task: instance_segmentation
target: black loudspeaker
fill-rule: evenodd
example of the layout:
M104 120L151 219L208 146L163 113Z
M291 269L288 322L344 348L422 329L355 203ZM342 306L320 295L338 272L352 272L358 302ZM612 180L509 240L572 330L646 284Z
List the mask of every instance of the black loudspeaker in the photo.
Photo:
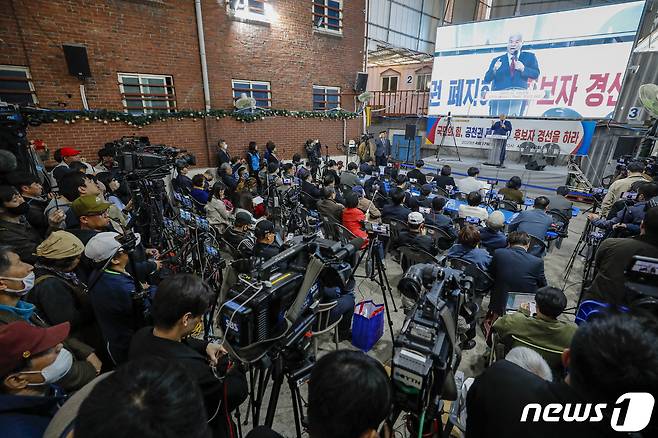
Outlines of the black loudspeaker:
M356 77L354 90L357 92L361 93L365 91L366 91L368 78L368 73L362 72L358 72Z
M68 69L70 74L81 79L84 78L91 77L91 75L87 53L86 47L79 45L62 45Z
M524 167L528 170L535 170L539 171L544 170L547 164L546 160L543 158L538 158L528 162Z
M415 140L416 134L416 125L414 124L407 124L405 130L405 140Z

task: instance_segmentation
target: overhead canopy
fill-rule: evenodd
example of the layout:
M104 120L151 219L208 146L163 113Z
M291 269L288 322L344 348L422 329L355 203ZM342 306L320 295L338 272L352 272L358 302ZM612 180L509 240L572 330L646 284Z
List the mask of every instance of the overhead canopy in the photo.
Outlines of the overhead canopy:
M639 53L654 52L658 51L658 28L639 41L633 52L635 53Z
M381 46L377 49L368 53L368 66L371 67L393 65L415 64L432 60L433 56L427 53L415 51L410 49L397 47L385 47Z

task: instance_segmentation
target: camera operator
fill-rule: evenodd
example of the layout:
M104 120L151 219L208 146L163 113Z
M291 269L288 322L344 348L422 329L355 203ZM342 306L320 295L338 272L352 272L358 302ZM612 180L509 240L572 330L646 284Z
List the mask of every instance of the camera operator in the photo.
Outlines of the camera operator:
M628 304L630 298L626 295L624 286L625 280L624 270L634 255L658 258L658 207L653 207L647 211L640 226L640 235L630 238L608 238L601 243L595 255L596 274L589 289L585 294L583 299L591 299L613 304Z
M260 259L267 260L276 256L281 252L281 247L276 244L276 233L274 224L268 220L261 220L256 225L254 231L256 242L254 249L254 255Z
M397 240L393 244L397 247L404 245L415 247L436 256L439 252L439 248L434 243L432 237L427 235L424 224L424 218L422 214L417 212L412 212L408 214L406 223L408 228L401 231Z
M632 184L639 181L648 181L644 173L645 166L643 162L639 161L632 161L627 166L628 172L628 176L613 182L609 188L607 193L603 199L601 206L601 216L607 218L614 203L620 199L622 193L630 191Z
M209 310L214 295L208 286L193 274L177 274L162 284L154 298L152 308L153 327L143 327L135 335L130 344L130 360L151 356L157 356L179 364L185 369L188 375L199 387L203 396L209 424L215 438L233 436L237 426L230 420L231 414L247 397L247 382L239 366L231 366L226 355L226 350L219 344L205 342L190 336L202 322L204 314Z
M640 231L640 225L645 215L645 211L647 207L647 202L652 198L658 195L658 183L641 182L637 188L637 195L634 202L628 201L632 205L627 205L618 212L614 218L607 220L598 215L592 213L587 216L595 227L611 230L620 231L627 231L627 235L637 235Z
M35 176L26 172L16 171L7 175L7 180L12 186L16 188L28 205L29 209L25 215L27 222L39 232L43 237L46 233L49 225L46 217L44 214L45 209L49 201L46 197L42 196L44 193L40 180Z
M327 354L318 360L312 369L309 383L308 414L309 432L310 438L379 438L377 430L389 413L393 399L388 376L383 366L374 359L359 351L339 350ZM280 435L261 427L251 432L246 438L280 438Z
M136 316L137 310L134 306L135 296L137 290L136 279L126 270L129 260L129 255L117 238L120 234L112 232L102 232L91 238L87 244L84 252L86 257L96 264L98 270L91 276L90 283L89 297L109 355L114 364L123 363L127 358L129 344L135 330L144 321L138 321Z
M314 140L310 139L305 142L304 147L307 157L310 169L310 174L314 182L317 178L321 159L321 145L318 139Z
M578 327L568 348L562 353L562 363L568 373L564 381L548 382L507 360L497 361L476 378L468 393L466 401L468 417L466 434L469 438L492 437L574 437L587 438L616 437L624 435L612 430L610 418L615 401L623 394L631 392L646 392L655 394L658 389L655 371L658 367L658 328L655 320L629 314L603 315ZM539 404L547 412L552 403L558 403L565 408L564 404L607 403L608 408L601 411L603 415L602 421L548 421L542 420L521 422L522 414L527 404ZM642 436L656 436L656 420L642 431ZM563 415L555 411L555 417ZM594 416L593 408L589 415Z
M175 188L180 191L184 194L188 194L191 192L193 185L192 179L187 176L189 172L189 164L176 165L177 171L177 175L173 182Z
M248 212L240 211L235 214L234 226L227 228L223 235L223 237L237 252L242 258L247 258L253 255L255 244L255 238L253 232L251 231L254 224L256 223L251 215Z

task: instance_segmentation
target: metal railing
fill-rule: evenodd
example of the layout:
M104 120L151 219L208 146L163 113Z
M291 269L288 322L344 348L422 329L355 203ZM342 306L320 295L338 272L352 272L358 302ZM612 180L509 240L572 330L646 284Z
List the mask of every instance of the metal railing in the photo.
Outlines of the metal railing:
M372 116L387 116L392 117L427 115L429 100L429 91L405 90L393 91L373 91L373 98L369 101L372 111Z

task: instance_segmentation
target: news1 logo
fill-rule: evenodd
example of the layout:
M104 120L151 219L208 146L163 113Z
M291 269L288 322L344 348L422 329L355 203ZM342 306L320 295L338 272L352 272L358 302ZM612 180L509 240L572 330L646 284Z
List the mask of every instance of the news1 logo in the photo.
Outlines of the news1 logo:
M609 406L605 403L551 403L544 406L537 403L531 403L524 406L520 422L537 422L541 421L548 422L601 422L604 418L604 412ZM614 431L623 432L638 432L646 428L650 421L655 401L652 393L634 392L625 394L618 398L612 408L612 413L610 425Z

